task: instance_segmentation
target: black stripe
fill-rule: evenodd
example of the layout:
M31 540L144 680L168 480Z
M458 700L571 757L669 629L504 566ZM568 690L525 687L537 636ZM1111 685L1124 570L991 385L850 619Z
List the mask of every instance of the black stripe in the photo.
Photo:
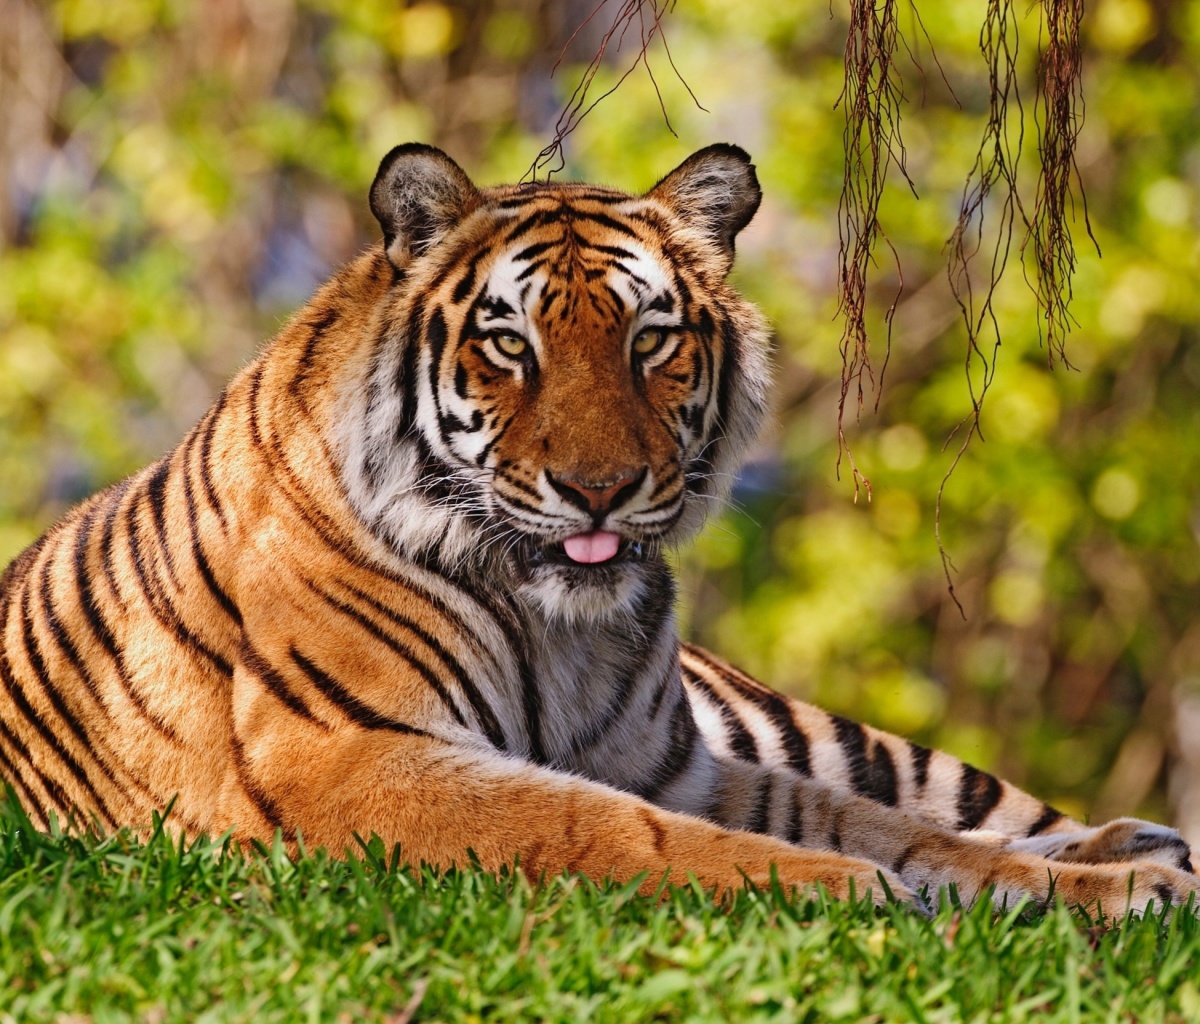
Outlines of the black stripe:
M21 783L32 798L34 805L42 814L44 820L49 823L48 809L41 806L32 793L23 776L30 774L37 780L56 807L65 813L72 805L72 801L56 780L45 775L34 762L32 755L25 743L12 731L4 720L0 717L0 735L28 766L27 773L16 770L15 779Z
M540 501L542 496L538 490L520 479L504 472L497 472L496 476L500 480L518 490Z
M785 838L792 845L800 845L803 838L803 820L802 801L803 797L800 787L796 786L793 791L792 808L792 814L788 822L788 828Z
M465 421L453 413L438 413L438 424L441 435L445 438L454 433L464 433L469 434L478 432L485 426L481 411L477 408L472 411L470 422Z
M577 219L606 227L630 238L640 241L642 236L627 224L608 215L593 211L587 211L571 209ZM578 226L575 226L575 233L578 234Z
M643 784L633 789L636 794L652 802L659 794L688 770L692 761L696 744L700 736L686 692L680 687L677 693L677 701L672 712L670 740L662 756L646 775Z
M32 811L41 817L44 823L48 826L48 815L22 777L19 767L11 760L0 745L0 766L4 769L3 780L13 787L14 791L18 788L24 793L26 799L18 799L18 804L28 812Z
M915 845L909 845L903 849L890 866L893 873L899 875L907 865L916 851ZM986 886L980 888L986 890Z
M795 720L789 701L781 695L762 686L736 670L732 671L712 660L702 649L688 646L689 655L700 662L758 708L768 718L787 757L787 767L804 776L812 776L809 740Z
M842 821L841 812L835 811L830 817L830 831L827 843L827 848L840 852L842 848Z
M366 378L367 384L367 399L362 421L367 424L372 424L380 419L378 411L384 396L383 388L384 378L379 368L386 351L381 337L377 335L371 354ZM373 436L368 445L363 464L368 483L373 493L378 490L385 469L390 465L389 450L385 441L377 441Z
M83 792L93 799L102 814L112 824L117 824L106 804L92 785L88 774L65 747L61 740L29 702L17 679L6 654L0 651L0 677L16 709L34 728L74 778ZM64 813L77 805L69 799L60 788L55 797Z
M760 780L760 787L755 806L747 823L743 828L747 831L762 834L767 832L770 824L770 802L773 790L773 775L769 772L765 772Z
M80 677L104 719L111 719L111 712L89 667L84 662L64 623L59 619L52 592L51 560L47 559L42 568L40 584L40 609L51 638ZM161 805L162 801L139 775L127 765L120 765L120 771L130 784L155 803ZM127 789L127 784L121 784L118 788Z
M718 378L714 381L713 374L713 347L715 326L711 316L706 309L701 309L697 318L696 332L702 341L694 350L695 356L702 357L704 364L704 374L708 383L706 398L710 397L715 384L717 390L714 416L712 420L712 436L705 438L705 443L687 468L685 487L694 493L704 494L709 492L712 468L717 460L716 454L724 440L725 418L727 412L733 371L733 357L723 354ZM737 336L730 327L729 332L732 338Z
M397 378L394 383L395 391L401 398L400 416L396 424L395 439L397 443L412 435L415 430L417 365L418 347L410 338L406 337L402 355L397 371Z
M851 783L856 793L888 806L895 806L898 801L898 780L893 758L883 743L877 741L869 745L865 728L859 724L837 715L831 715L838 742L846 759L851 778Z
M665 509L671 508L677 504L681 498L678 489L667 498L648 507L644 507L637 512L637 516L644 519L647 516ZM679 479L680 474L677 472L670 477L672 482ZM658 492L661 488L656 486L655 491Z
M1041 833L1064 817L1063 813L1047 804L1044 804L1042 814L1027 831L1026 835L1031 838Z
M564 196L558 183L548 182L530 182L517 186L521 191L516 195L498 201L495 205L500 209L513 210L527 205L534 208L544 208L549 202L559 206L563 201ZM589 202L604 205L618 205L629 201L633 198L623 193L600 186L570 183L569 200L574 203Z
M1002 795L1002 786L997 778L970 765L964 764L958 800L959 821L957 826L961 830L970 830L979 826L998 803Z
M619 191L602 186L590 185L572 185L570 196L571 201L576 204L584 202L610 206L623 204L629 202L633 197Z
M118 678L126 695L138 710L165 738L178 743L178 737L173 728L150 711L144 699L134 686L125 663L124 655L98 605L92 586L87 561L87 545L97 509L95 505L85 512L77 527L78 531L73 553L75 582L85 620L92 634L115 663ZM110 493L110 511L117 506L125 490L124 486Z
M537 261L529 264L516 276L515 281L519 283L525 281L533 276L538 270L542 269L545 265L545 261ZM527 293L529 285L526 285L521 294L522 300Z
M165 516L166 508L165 492L171 469L171 460L164 456L153 468L147 482L146 495L150 504L155 531L169 578L176 589L181 589L175 572L174 563L170 547Z
M671 472L663 475L656 484L649 496L650 501L658 498L666 488L674 486L682 475L682 471L679 464L677 456L672 456ZM660 503L647 511L653 511L662 507ZM667 501L669 502L678 500L678 494Z
M533 243L520 250L511 257L514 262L518 261L523 262L531 260L542 253L547 251L563 243L565 237L560 237L554 239Z
M531 486L521 479L503 471L497 471L496 476L498 480L502 480L507 484L528 495L541 501L541 494L536 487Z
M96 743L91 737L86 727L68 706L55 685L45 660L44 653L37 637L35 624L33 619L31 578L27 577L21 600L21 622L26 655L42 689L61 718L91 756L107 779L118 789L123 789L103 757L99 754ZM49 558L43 567L43 578L48 579Z
M503 502L520 510L534 515L552 524L557 524L561 522L561 518L554 515L541 508L511 494L497 491L497 495Z
M456 284L452 294L452 302L461 303L466 299L475 283L478 272L478 268L483 259L492 254L491 246L484 245L476 250L470 257L465 268L463 275Z
M104 716L110 717L109 709L103 699L97 684L65 626L58 616L52 592L52 561L48 558L42 565L40 584L40 593L42 610L48 630L55 643L82 680Z
M183 470L184 493L193 560L207 588L222 609L239 628L243 625L243 619L239 609L216 579L201 542L198 518L198 513L191 473L191 460L192 450L196 437L194 432L185 443L182 454L184 463Z
M429 316L425 329L425 339L430 351L429 374L429 384L434 401L436 415L440 421L443 415L439 395L439 380L441 369L441 364L448 339L448 330L443 313L436 308Z
M299 399L301 406L307 409L307 405L301 393L301 387L312 367L317 346L328 329L340 319L342 313L336 308L328 308L307 323L310 332L298 363L297 370L289 382L288 389L291 394Z
M402 587L411 595L427 603L450 624L454 633L464 637L474 637L478 635L478 625L465 619L441 596L409 577L402 577L381 571L378 567L371 567L374 574L384 580ZM469 599L494 619L511 642L519 635L508 617L511 613L504 609L506 615L501 615L496 608L489 604L485 595L480 592L466 589L449 576L442 575L441 581L455 590L463 597ZM477 653L487 658L498 670L501 664L495 653L488 647L479 644L475 649Z
M608 295L612 306L615 310L618 317L626 312L626 303L624 298L610 285L606 283L603 286L605 291Z
M530 747L530 757L535 763L542 764L549 762L541 732L542 704L536 678L523 646L518 652L518 669L522 690L522 704L526 733Z
M683 692L681 678L682 672L677 663L672 671L664 673L660 679L651 698L649 713L647 717L652 721L657 718L661 709L662 702L669 690L673 689L679 693Z
M515 416L510 416L496 432L475 457L476 466L483 467L495 446L501 441L515 421Z
M326 592L310 580L305 580L307 587L330 606L351 619L400 657L415 670L437 694L439 698L458 724L465 726L466 720L449 692L433 670L408 646L385 631L358 609Z
M656 210L644 206L626 214L631 220L649 226L656 234L665 235L670 231L670 226ZM672 263L679 263L674 256L668 251ZM669 248L664 239L664 249Z
M363 591L344 581L337 581L349 592L393 623L410 631L425 644L451 673L466 697L476 718L493 745L502 750L507 749L507 742L495 713L487 702L463 665L442 643L439 639L417 623L393 610Z
M258 398L267 363L261 359L250 378L250 392L248 398L248 408L252 442L257 449L265 446L260 426L259 419Z
M685 682L700 690L717 709L727 733L727 739L732 754L739 759L758 764L760 757L753 736L747 729L732 706L717 694L709 682L684 666L682 672Z
M119 581L113 559L113 548L116 525L120 515L121 503L125 496L129 492L132 480L127 479L105 494L106 508L101 532L100 555L102 573L111 591L114 601L124 609L125 603L120 591Z
M283 676L271 666L271 664L244 639L239 651L239 659L248 672L264 684L273 695L300 717L327 731L331 728L327 723L316 717L303 699L291 690Z
M323 546L339 553L347 561L355 565L363 564L363 555L346 540L341 525L329 515L322 510L322 506L307 489L288 464L287 455L278 438L273 438L269 447L269 457L265 460L279 485L279 493L287 499L297 517L311 528Z
M542 207L534 210L514 223L510 224L494 245L494 249L502 249L517 242L520 238L542 227L561 223L563 218L558 209Z
M597 251L606 255L620 259L632 259L636 258L636 254L630 250L617 246L603 244L582 240L579 247L583 250L590 250Z
M127 539L134 567L147 603L155 618L185 646L193 652L209 661L223 677L230 678L233 672L231 661L212 649L189 628L163 589L159 580L151 578L142 553L139 530L138 504L131 501L126 518L128 534Z
M404 734L428 737L430 733L384 715L358 699L339 683L299 652L295 647L291 645L289 652L291 658L328 700L339 708L354 723L368 729L384 729Z
M55 527L45 533L32 544L17 555L0 574L0 597L7 593L16 585L18 580L24 577L52 536L58 532L59 527ZM2 639L5 624L4 619L0 616L0 639Z
M239 781L243 789L272 829L280 829L288 840L294 840L295 834L293 829L285 828L281 811L275 801L252 777L250 760L240 739L234 731L230 738L233 757Z
M222 504L218 498L212 478L211 461L213 440L217 424L221 417L227 402L227 389L221 392L214 406L209 410L203 432L200 453L200 471L202 485L211 507L217 516L223 532L228 529Z
M910 761L914 775L915 788L920 791L926 787L928 780L928 773L932 750L909 741Z

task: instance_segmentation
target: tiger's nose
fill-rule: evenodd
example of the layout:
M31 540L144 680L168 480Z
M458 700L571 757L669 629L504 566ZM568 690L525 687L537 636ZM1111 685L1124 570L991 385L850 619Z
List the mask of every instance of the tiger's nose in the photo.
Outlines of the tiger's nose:
M639 472L629 472L612 481L596 482L585 480L575 476L557 478L549 469L545 470L546 478L556 492L567 501L591 515L598 524L606 515L628 500L640 487L646 476L647 468L643 467Z

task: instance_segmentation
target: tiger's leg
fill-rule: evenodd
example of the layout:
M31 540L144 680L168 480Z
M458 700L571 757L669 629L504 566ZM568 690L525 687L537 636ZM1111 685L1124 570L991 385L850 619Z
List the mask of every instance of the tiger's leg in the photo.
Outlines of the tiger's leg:
M953 757L779 694L707 652L687 645L681 652L684 680L699 723L713 749L735 758L780 767L889 806L896 806L937 826L1053 860L1095 864L1153 861L1191 872L1189 846L1173 828L1125 817L1096 827L1085 826L1016 787Z
M1070 904L1099 909L1108 914L1145 911L1150 904L1180 904L1192 897L1200 898L1200 882L1194 874L1150 860L1133 858L1119 864L1055 862L1012 843L997 843L968 832L956 832L894 806L782 769L731 758L713 758L715 776L703 814L727 827L776 836L806 847L835 850L886 865L911 889L927 889L932 897L953 885L964 902L971 903L992 886L997 906L1011 906L1026 896L1040 903L1056 896Z
M878 904L886 900L886 888L903 901L914 897L894 874L869 861L830 851L799 849L773 837L732 831L700 819L670 812L627 793L500 754L479 743L450 742L378 717L369 728L341 722L329 728L321 717L279 716L276 696L290 683L279 673L267 684L240 668L235 673L237 708L232 762L221 795L218 827L234 827L236 838L269 838L278 827L290 841L300 832L307 844L339 851L353 846L353 836L377 834L389 845L398 842L408 863L467 864L470 852L490 871L518 862L530 877L567 871L628 881L645 872L642 891L653 894L664 876L683 885L690 875L718 893L742 888L747 880L767 886L774 870L783 885L805 891L820 883L837 899L869 892Z
M213 826L246 838L269 837L276 828L334 850L345 849L355 834L377 833L387 843L399 842L409 862L464 863L469 848L491 870L519 860L531 874L580 871L594 878L631 879L646 871L642 889L652 892L664 875L679 883L694 875L704 886L724 892L750 881L765 885L775 872L783 885L803 890L819 883L840 898L870 890L879 901L887 888L901 898L912 898L913 882L933 888L954 884L968 902L992 884L1001 903L1025 896L1046 900L1054 888L1071 903L1100 904L1109 912L1144 908L1150 900L1180 902L1193 890L1194 877L1160 865L1138 863L1132 886L1127 867L1061 865L959 835L881 803L827 787L783 769L714 756L697 728L675 773L654 804L631 794L499 753L476 733L442 734L446 722L423 717L439 734L393 716L414 706L401 701L391 709L375 708L323 678L322 699L310 691L301 702L303 658L235 668L230 760ZM280 715L280 701L290 699L297 714Z

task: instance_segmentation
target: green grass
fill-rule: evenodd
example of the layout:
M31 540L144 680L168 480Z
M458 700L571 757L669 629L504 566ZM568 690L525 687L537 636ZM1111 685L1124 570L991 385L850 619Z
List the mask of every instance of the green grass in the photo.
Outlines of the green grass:
M1102 926L1061 908L1037 917L948 908L929 921L899 908L789 900L780 893L746 893L723 909L702 893L680 888L658 902L637 896L630 888L559 879L532 888L519 875L496 878L480 871L408 872L377 841L346 861L319 852L291 860L281 848L242 852L203 839L185 845L160 834L143 843L124 833L103 839L40 834L10 812L0 820L0 1021L511 1021L1082 1021L1194 1021L1200 1018L1200 920L1184 912Z

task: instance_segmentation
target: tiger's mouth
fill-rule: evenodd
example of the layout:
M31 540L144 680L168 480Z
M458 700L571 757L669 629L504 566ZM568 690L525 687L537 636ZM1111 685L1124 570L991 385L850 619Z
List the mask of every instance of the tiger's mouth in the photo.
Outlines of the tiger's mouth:
M529 570L544 566L555 566L594 571L618 565L646 561L652 553L653 545L649 542L632 539L607 531L592 531L571 536L555 542L545 542L529 536L513 550L516 556Z

